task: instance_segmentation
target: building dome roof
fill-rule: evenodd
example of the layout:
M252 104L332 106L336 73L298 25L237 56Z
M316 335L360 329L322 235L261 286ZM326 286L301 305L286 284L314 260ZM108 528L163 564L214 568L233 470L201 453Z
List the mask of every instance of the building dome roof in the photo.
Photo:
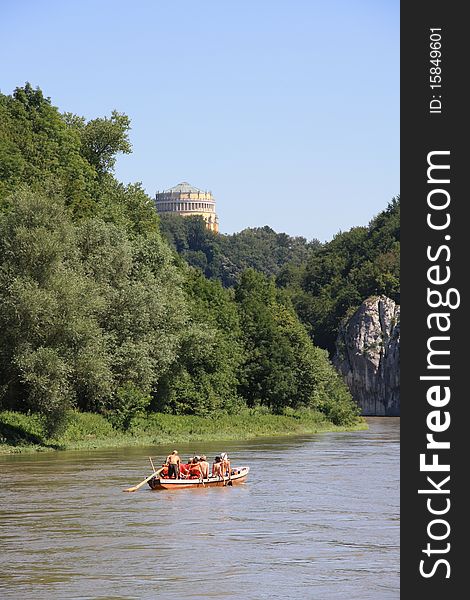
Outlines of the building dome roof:
M166 192L182 193L195 192L201 192L203 191L191 185L187 182L181 182L175 186L165 191Z

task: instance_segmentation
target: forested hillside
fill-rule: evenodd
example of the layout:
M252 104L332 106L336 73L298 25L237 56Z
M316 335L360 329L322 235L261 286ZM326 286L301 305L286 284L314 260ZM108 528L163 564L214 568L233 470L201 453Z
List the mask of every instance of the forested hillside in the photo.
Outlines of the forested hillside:
M276 276L286 262L299 266L305 262L315 249L320 247L318 240L307 241L304 237L292 237L284 233L277 233L269 227L249 228L231 235L217 234L207 229L202 217L184 217L174 214L165 214L160 216L162 232L165 238L178 253L191 265L198 268L209 278L218 279L227 287L236 285L245 269L252 268L268 276Z
M319 248L300 266L289 263L282 268L276 280L278 286L286 289L291 297L298 314L316 344L333 352L340 322L354 312L364 300L371 296L385 295L399 304L400 300L400 203L399 198L394 198L385 210L372 220L368 227L357 227L335 236L332 241Z
M161 219L162 232L173 247L188 263L200 269L207 277L220 280L224 286L233 286L240 282L243 273L246 268L252 268L268 276L274 276L278 287L286 290L299 316L316 344L332 353L340 322L370 296L383 294L400 303L400 200L394 197L385 210L375 217L367 227L355 227L348 231L336 235L331 242L322 244L316 240L309 242L300 237L291 237L284 233L277 233L268 227L248 229L233 235L216 234L206 229L202 217L183 217L176 215L163 215Z
M61 114L41 92L27 84L9 96L0 94L0 408L42 414L49 434L59 431L71 409L104 414L116 428L127 429L135 416L154 411L199 415L235 412L260 405L273 412L302 408L319 411L335 423L352 423L358 411L324 352L314 346L292 307L304 290L302 265L316 245L267 230L240 234L229 256L217 253L214 239L213 261L209 251L185 249L192 263L208 261L203 270L223 268L224 276L219 275L229 289L177 258L160 232L159 220L152 202L139 185L121 185L112 172L118 154L131 152L128 117L119 113L88 121L71 113ZM297 266L302 274L292 292L277 289L267 274L276 274L286 261ZM186 238L173 229L173 244L184 244ZM202 235L200 224L195 222L193 236ZM265 248L272 248L271 260L265 262ZM244 271L248 265L261 271Z

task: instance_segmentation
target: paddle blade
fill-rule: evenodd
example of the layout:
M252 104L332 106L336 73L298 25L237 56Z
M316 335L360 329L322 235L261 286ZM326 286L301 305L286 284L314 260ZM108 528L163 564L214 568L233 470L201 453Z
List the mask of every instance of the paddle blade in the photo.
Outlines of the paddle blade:
M139 488L152 479L160 474L160 473L163 469L163 467L157 471L153 473L137 485L123 490L125 492L134 492L138 490Z

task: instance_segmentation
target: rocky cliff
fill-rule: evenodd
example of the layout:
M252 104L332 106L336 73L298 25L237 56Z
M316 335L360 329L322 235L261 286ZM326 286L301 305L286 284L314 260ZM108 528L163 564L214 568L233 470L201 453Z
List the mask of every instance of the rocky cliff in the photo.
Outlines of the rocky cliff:
M400 307L392 300L385 296L366 299L353 315L340 329L336 345L336 353L333 362L347 384L354 398L362 409L362 415L395 416L400 415L400 400L399 383L400 379L399 362L400 326Z

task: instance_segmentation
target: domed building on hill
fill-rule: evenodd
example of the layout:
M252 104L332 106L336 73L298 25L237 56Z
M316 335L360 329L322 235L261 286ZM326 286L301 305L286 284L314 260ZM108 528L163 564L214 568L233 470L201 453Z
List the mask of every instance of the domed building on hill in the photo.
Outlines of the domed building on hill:
M184 216L198 215L203 217L206 223L207 228L215 232L219 231L218 218L215 209L215 200L210 192L201 190L193 186L186 182L182 182L174 187L164 191L156 193L155 200L156 209L159 214L175 213Z

